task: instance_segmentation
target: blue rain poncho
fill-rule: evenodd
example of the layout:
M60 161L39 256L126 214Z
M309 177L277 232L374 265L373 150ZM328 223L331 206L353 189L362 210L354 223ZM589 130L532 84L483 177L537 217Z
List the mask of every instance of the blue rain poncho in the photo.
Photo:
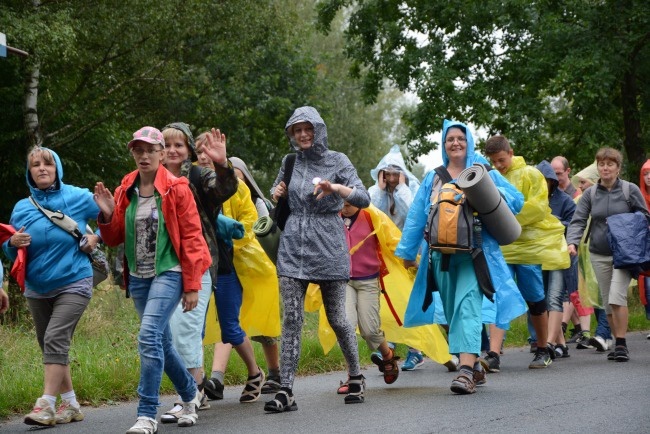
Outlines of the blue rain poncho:
M423 313L422 306L427 284L427 261L429 250L423 236L431 203L430 198L437 177L435 171L430 171L425 177L409 211L400 242L394 255L409 260L415 260L420 249L423 254L404 319L405 326L414 326L433 323L445 323L445 318L441 308L442 304L438 293L434 293L434 302ZM483 250L487 260L492 282L496 291L494 305L483 296L482 322L487 323L496 323L500 328L508 329L510 321L526 312L527 306L512 278L497 242L489 233L484 226L482 230ZM513 213L517 214L523 205L523 195L496 170L489 170L489 174ZM460 127L466 131L467 143L466 168L475 163L487 164L487 160L479 154L475 153L474 141L469 129L465 124L445 120L443 128L443 144L449 127ZM443 165L448 166L449 160L443 145L442 151Z

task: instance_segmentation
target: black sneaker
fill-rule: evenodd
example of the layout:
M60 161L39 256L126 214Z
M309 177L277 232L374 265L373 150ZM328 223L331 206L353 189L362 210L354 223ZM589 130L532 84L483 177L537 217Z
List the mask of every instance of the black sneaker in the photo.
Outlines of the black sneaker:
M548 351L544 349L540 349L535 355L534 359L529 365L529 369L542 369L548 367L552 362L551 357Z
M625 346L620 345L615 347L615 361L620 362L626 362L630 360L628 348Z
M578 341L581 337L581 332L578 332L574 329L571 330L571 334L570 336L566 341L567 344L573 344L578 342Z
M484 358L479 359L479 361L485 370L490 373L496 373L500 372L500 359L498 355L490 350Z
M576 348L579 349L593 349L593 345L592 347L589 342L591 338L590 332L588 331L583 331L582 330L580 339L577 342Z
M204 382L204 391L208 398L212 400L219 400L223 399L224 385L217 379L213 377L208 380Z
M569 353L569 349L568 346L564 345L556 345L555 348L555 353L557 358L566 358L570 357Z
M547 343L547 345L546 347L551 360L555 360L556 356L555 347L555 345L551 343Z

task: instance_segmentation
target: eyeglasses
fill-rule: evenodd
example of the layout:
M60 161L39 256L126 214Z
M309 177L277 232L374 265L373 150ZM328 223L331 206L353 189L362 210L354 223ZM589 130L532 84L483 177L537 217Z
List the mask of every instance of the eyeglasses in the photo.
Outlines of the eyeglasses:
M132 148L132 152L134 155L141 156L147 153L148 155L152 155L162 150L163 149L151 148L144 149L142 148L134 148L136 147Z
M466 143L467 139L464 137L447 137L445 141L446 143L451 144L457 141L460 143Z

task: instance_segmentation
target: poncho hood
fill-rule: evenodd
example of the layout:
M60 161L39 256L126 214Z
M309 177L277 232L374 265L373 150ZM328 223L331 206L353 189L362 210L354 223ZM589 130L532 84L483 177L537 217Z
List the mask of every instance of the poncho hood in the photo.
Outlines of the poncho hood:
M307 155L312 154L320 156L326 153L328 149L328 139L326 126L318 111L313 107L306 106L296 109L287 122L285 128L285 132L293 149L299 153L303 153ZM309 122L314 128L314 140L311 148L306 150L302 150L295 141L293 137L293 125L301 122Z

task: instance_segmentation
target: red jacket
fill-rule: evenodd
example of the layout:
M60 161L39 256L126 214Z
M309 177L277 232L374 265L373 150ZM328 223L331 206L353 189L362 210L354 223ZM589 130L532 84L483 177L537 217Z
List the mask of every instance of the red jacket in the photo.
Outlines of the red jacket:
M202 276L211 264L212 260L206 243L202 233L201 223L194 198L186 178L176 178L165 168L161 165L158 170L154 182L154 188L160 195L162 199L161 207L167 231L181 266L184 292L197 291L201 289ZM130 203L129 193L134 188L140 173L136 170L126 175L114 195L116 205L110 222L104 224L101 212L98 221L102 239L108 246L117 246L125 241L125 212Z

